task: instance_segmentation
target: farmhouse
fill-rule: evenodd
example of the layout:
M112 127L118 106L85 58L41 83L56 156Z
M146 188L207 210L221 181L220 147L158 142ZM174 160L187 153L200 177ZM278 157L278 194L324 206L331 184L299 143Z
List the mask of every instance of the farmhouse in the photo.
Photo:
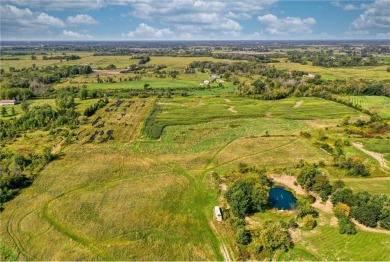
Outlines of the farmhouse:
M0 106L10 105L14 105L16 104L16 100L1 100L0 102Z
M222 221L222 215L221 210L219 206L215 206L214 209L215 217L217 220L218 221Z
M220 77L220 76L216 74L212 74L211 77L212 80L219 79Z

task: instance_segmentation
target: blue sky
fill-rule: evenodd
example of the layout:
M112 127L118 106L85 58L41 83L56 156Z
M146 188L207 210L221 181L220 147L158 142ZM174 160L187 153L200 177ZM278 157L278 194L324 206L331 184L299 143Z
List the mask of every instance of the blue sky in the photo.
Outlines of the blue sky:
M390 0L352 1L336 0L328 1L314 0L310 1L274 0L115 0L1 0L1 40L8 40L239 40L246 39L250 40L311 39L390 39Z

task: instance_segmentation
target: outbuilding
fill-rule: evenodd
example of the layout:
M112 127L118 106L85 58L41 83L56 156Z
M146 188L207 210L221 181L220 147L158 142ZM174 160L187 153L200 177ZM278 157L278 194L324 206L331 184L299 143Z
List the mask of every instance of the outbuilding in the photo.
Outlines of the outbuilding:
M219 206L215 206L214 208L214 212L216 220L218 221L222 221L222 215L221 210Z
M1 100L0 102L0 106L13 105L14 105L16 104L16 100Z

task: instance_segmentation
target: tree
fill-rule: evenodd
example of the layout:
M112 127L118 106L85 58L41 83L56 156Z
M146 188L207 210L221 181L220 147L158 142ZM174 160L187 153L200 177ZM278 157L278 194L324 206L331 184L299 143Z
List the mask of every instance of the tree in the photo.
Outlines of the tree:
M238 217L243 217L247 214L253 212L252 203L252 193L253 181L246 179L240 179L234 183L232 187L227 191L225 196L229 204L231 205L233 214Z
M1 114L4 118L6 116L7 112L7 111L6 107L2 106L1 109Z
M15 114L15 108L13 105L11 108L11 115L14 116Z
M88 91L86 87L82 87L81 91L80 92L80 99L83 100L87 99L88 95Z
M306 229L310 229L310 230L314 228L317 224L316 220L313 216L313 215L310 214L303 217L302 223L303 221L303 225Z
M349 217L350 215L350 207L347 205L341 202L340 202L336 204L333 209L334 209L335 216L339 218L344 217Z
M21 104L21 108L23 112L27 113L29 111L30 103L26 100L24 100Z
M226 193L225 196L232 209L234 215L241 218L248 214L258 211L263 211L268 202L269 193L270 185L269 179L264 175L260 169L257 174L249 174L253 176L236 180Z
M245 227L240 226L237 231L236 236L236 243L238 243L244 245L248 245L251 241L251 235L249 231L245 229Z
M280 248L286 249L291 246L290 236L286 229L282 228L282 227L279 222L266 221L263 225L261 231L260 229L259 239L262 246L267 252L269 254L271 254L276 250Z
M348 234L353 235L357 233L355 224L347 217L340 217L338 221L339 225L339 233L342 234Z
M298 199L297 204L297 216L301 218L306 216L307 215L312 214L310 215L316 216L318 215L317 211L311 206L311 204L308 199Z

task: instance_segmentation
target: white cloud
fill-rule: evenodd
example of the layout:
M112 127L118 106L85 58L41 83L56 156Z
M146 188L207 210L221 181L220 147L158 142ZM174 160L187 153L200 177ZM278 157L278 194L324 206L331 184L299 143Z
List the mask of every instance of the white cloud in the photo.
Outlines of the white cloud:
M265 32L271 35L280 36L288 36L286 35L301 33L308 34L312 33L312 29L316 22L315 18L310 17L303 19L296 17L291 17L279 18L276 16L271 14L267 14L263 16L258 16L258 21L262 24L266 26Z
M44 32L53 27L62 28L67 25L60 19L43 12L36 13L27 8L22 9L15 6L9 5L0 5L1 28L1 32L2 36L22 34L30 34L35 33Z
M223 29L235 31L240 31L242 30L242 26L237 22L231 19L224 18L224 22L218 26Z
M80 15L73 16L69 16L66 20L67 23L73 25L83 24L88 25L98 24L98 21L96 20L91 16L87 14L78 14Z
M91 39L92 37L91 35L87 34L83 34L76 32L71 31L63 30L63 32L62 32L64 36L71 38L84 39Z
M390 37L390 32L386 33L381 33L377 34L377 36L375 37L380 38L389 39Z
M126 34L122 33L122 37L127 37L137 39L153 39L157 38L160 39L172 37L174 36L174 33L168 28L158 29L148 25L144 23L142 23L133 31L131 31Z
M359 8L357 7L352 4L348 4L344 6L343 9L343 10L347 11L351 11L356 10Z
M379 31L390 30L390 0L376 0L375 2L369 5L361 5L365 10L357 19L352 22L351 27L352 30L360 31L363 30L375 31L379 33L384 33Z

